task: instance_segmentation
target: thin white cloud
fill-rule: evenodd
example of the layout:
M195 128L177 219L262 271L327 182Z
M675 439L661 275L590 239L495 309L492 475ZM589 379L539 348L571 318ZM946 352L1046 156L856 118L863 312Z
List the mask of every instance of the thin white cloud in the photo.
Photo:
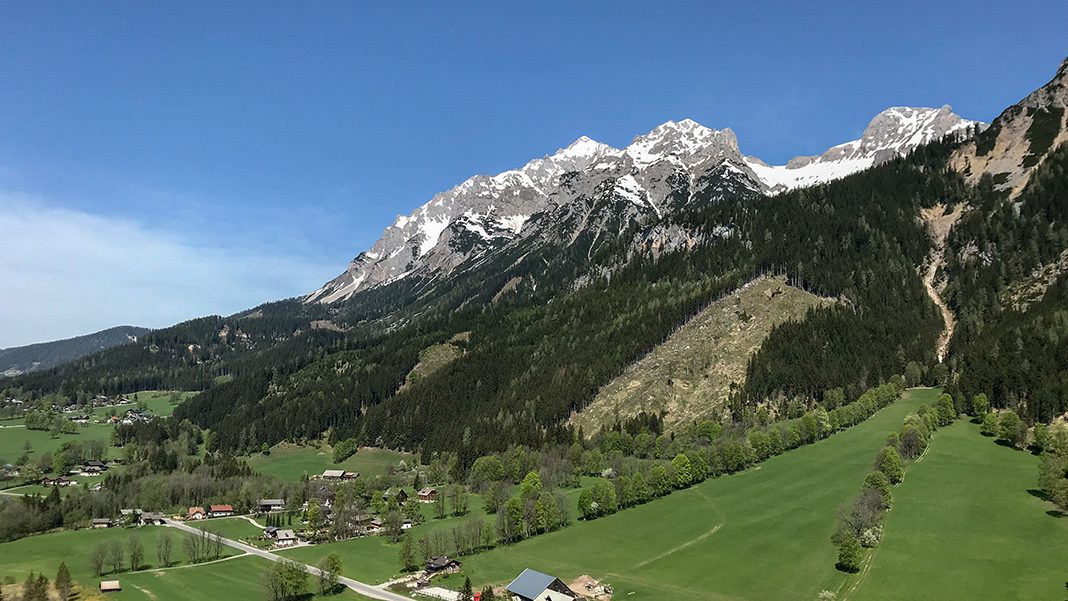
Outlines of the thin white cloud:
M212 314L227 315L261 303L308 292L339 271L339 267L307 257L287 256L284 246L267 240L258 248L230 244L225 238L209 244L196 243L162 226L154 226L62 208L51 207L30 199L0 192L0 348L79 335L122 324L162 327L195 317Z

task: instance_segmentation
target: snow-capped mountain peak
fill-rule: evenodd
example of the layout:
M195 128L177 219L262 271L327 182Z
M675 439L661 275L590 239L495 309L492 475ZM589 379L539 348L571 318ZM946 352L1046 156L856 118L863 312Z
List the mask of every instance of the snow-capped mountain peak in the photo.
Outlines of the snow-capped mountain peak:
M860 138L832 147L819 156L797 156L782 166L770 166L755 157L747 157L746 162L761 180L774 192L821 183L842 177L887 161L946 135L973 127L984 128L984 123L964 119L954 113L948 104L940 108L892 107L880 112L871 120Z
M798 157L781 166L770 166L755 157L743 157L732 129L713 130L690 119L667 121L635 139L621 150L583 136L556 152L527 162L524 166L491 176L477 175L438 195L409 215L398 217L371 249L355 257L345 272L305 298L307 302L333 302L349 298L358 291L402 279L414 273L447 273L465 260L491 251L518 237L530 235L529 219L537 213L546 213L607 187L615 197L628 201L620 210L633 211L659 219L672 208L669 201L677 174L706 186L713 181L729 183L733 188L772 193L836 179L880 163L947 134L981 124L959 118L947 105L941 108L892 107L875 116L859 139L832 147L819 156ZM563 175L576 172L584 183L575 187L560 184Z
M640 167L647 166L665 158L677 160L688 166L715 157L733 156L739 154L737 138L731 129L715 130L704 126L690 119L684 119L680 121L668 121L658 126L646 135L637 136L623 152L633 160L634 164Z

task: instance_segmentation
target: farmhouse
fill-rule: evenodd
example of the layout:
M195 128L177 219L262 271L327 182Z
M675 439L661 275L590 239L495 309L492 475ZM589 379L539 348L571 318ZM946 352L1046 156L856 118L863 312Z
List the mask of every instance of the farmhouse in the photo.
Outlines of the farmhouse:
M432 503L438 500L439 493L436 488L428 487L424 487L418 491L418 501L422 503Z
M121 586L120 581L116 580L110 580L108 581L101 581L99 585L99 589L101 593L113 592L117 592L122 590Z
M390 488L382 493L383 502L384 501L388 503L391 499L396 499L399 505L403 505L408 499L408 495L403 489L397 488Z
M257 503L259 511L264 513L283 510L286 502L282 499L260 499Z
M200 520L206 517L207 513L203 507L189 507L186 516L186 520Z
M450 574L459 572L462 567L462 563L458 560L449 558L446 556L438 556L427 560L425 565L428 575L445 574Z
M139 517L139 523L144 526L147 525L164 525L164 517L162 513L156 512L142 512Z
M580 597L558 578L527 568L507 586L506 590L513 595L513 599L520 601L572 601Z
M97 473L100 473L108 470L108 466L105 462L98 460L89 460L84 463L83 471L87 471L91 470Z
M264 529L263 539L271 539L275 538L279 528L275 526L269 526Z
M91 527L95 529L105 528L109 528L113 526L113 521L109 518L93 518L91 521Z
M209 508L208 517L225 517L234 515L234 510L232 506L228 504L220 504L216 505L210 505Z
M280 529L275 532L274 538L276 547L287 547L295 545L298 541L297 537L294 531L290 529Z
M324 471L320 477L321 479L344 480L349 480L357 478L360 474L357 472L353 472L342 470L329 469Z

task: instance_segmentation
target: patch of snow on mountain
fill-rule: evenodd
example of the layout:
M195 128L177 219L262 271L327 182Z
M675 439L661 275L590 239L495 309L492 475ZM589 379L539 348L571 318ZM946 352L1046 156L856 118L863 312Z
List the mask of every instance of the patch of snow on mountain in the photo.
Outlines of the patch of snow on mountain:
M424 221L421 225L420 232L423 237L420 247L420 256L425 255L436 245L441 234L449 225L450 221L447 217L443 217L436 219L429 219Z

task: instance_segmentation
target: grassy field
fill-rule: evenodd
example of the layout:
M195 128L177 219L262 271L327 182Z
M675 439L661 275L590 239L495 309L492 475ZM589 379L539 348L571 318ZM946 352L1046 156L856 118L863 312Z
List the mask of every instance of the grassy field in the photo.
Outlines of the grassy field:
M158 567L156 552L157 537L166 532L173 538L172 563L182 565L186 559L182 543L184 534L169 528L160 527L120 528L98 529L70 530L32 536L0 544L0 579L11 575L20 583L30 571L43 572L50 577L54 575L60 562L66 562L75 580L82 582L96 582L101 579L93 576L88 561L88 552L98 542L120 541L124 545L131 536L139 538L145 550L144 563L150 567ZM238 552L227 547L224 554L232 555ZM115 576L123 579L127 574L121 573Z
M266 595L262 591L262 575L269 566L268 560L253 556L246 556L186 569L175 569L126 575L122 577L123 591L113 595L109 594L106 598L124 601L200 601L208 599L231 600L264 599ZM368 599L346 588L343 593L325 598L347 601L362 601ZM309 593L317 589L317 582L309 575ZM302 597L306 600L323 598L316 594Z
M933 403L936 390L911 390L899 401L858 426L820 442L787 453L740 474L718 478L639 507L465 559L465 571L476 585L506 583L527 566L570 579L585 573L614 585L617 597L637 600L665 598L721 600L746 599L766 601L814 599L821 589L837 590L844 577L834 569L836 549L829 541L834 528L836 508L854 496L888 432L898 429L904 416L922 403Z
M385 449L371 448L362 448L355 454L338 465L333 463L331 450L326 447L321 448L283 443L272 448L269 455L255 454L248 459L249 465L258 472L289 481L296 481L306 474L310 476L320 474L327 469L341 469L359 472L366 475L374 475L385 474L390 467L403 460L410 465L415 459L414 455Z
M55 452L67 441L85 441L95 439L109 441L114 426L106 424L92 424L78 425L78 434L63 434L53 437L48 431L30 430L23 427L23 419L0 420L0 463L13 463L25 452L24 447L28 441L31 445L30 460L46 452ZM175 406L171 401L171 391L142 391L138 393L138 400L147 403L150 412L162 416L171 416ZM113 410L120 414L137 405L129 404L112 407L99 407L94 409L93 414L95 418L105 418ZM198 393L192 392L178 392L179 399L183 400ZM119 450L109 446L109 456L115 457L121 456Z
M20 420L17 422L5 421L0 429L0 463L14 463L24 452L25 444L29 442L32 449L29 455L31 462L45 452L54 452L60 448L62 444L68 441L86 441L95 439L110 441L113 426L102 424L88 424L78 426L78 434L63 434L53 437L48 431L34 430L29 430L24 427L10 427L16 423L21 424ZM109 453L114 456L119 456L118 449L110 448Z
M238 517L230 518L214 518L189 521L188 525L217 534L235 540L250 540L260 538L263 533L263 529L253 525L246 519Z
M316 564L329 552L339 553L347 567L346 575L365 582L381 583L400 575L399 544L392 544L385 536L370 536L350 540L282 551L281 554L309 563ZM435 519L435 508L433 504L419 504L426 521L408 531L409 536L416 540L439 529L448 530L475 517L482 518L490 529L494 527L496 517L485 513L480 495L470 494L468 504L469 513L459 517L452 516L441 519ZM562 491L570 503L572 516L578 516L577 506L580 487ZM582 477L582 486L590 486L597 478Z
M960 421L938 432L924 460L910 467L904 482L894 490L894 507L886 519L884 540L870 558L870 568L848 582L839 599L853 601L884 601L910 598L986 600L1025 599L1063 599L1068 578L1068 517L1047 514L1054 506L1028 493L1036 486L1038 458L999 445L978 434L978 425Z

